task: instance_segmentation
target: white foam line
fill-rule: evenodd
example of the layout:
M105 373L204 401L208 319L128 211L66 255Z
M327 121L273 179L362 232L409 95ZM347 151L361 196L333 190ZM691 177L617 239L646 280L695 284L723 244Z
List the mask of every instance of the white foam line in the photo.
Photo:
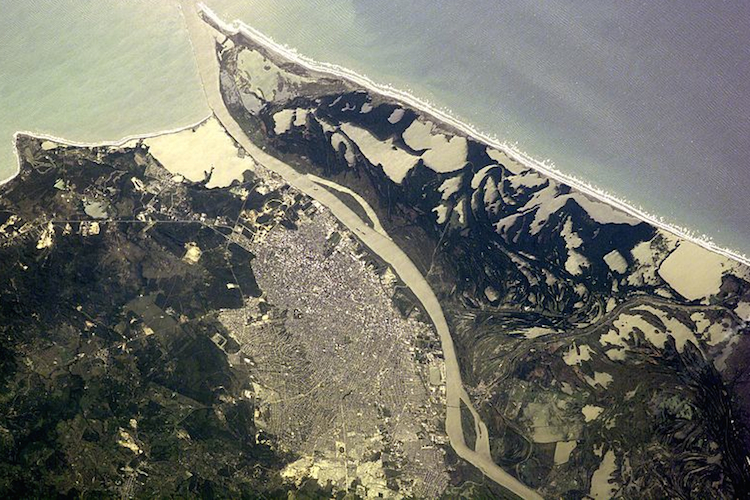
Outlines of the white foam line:
M13 180L20 172L21 162L16 145L18 136L25 135L40 139L46 140L67 146L92 148L90 147L120 147L131 141L146 139L172 134L195 128L203 124L213 116L211 112L209 115L192 124L150 133L130 135L118 140L111 141L85 142L74 141L54 135L39 132L22 130L14 133L12 139L14 155L16 156L16 172L4 180L0 181L1 186Z
M243 34L268 50L312 71L329 74L352 82L371 91L396 100L439 119L472 138L486 145L504 152L510 159L593 197L635 217L711 251L750 266L750 258L743 254L717 245L706 235L697 236L693 230L665 221L662 217L651 214L640 208L635 207L625 200L584 180L558 170L550 160L541 161L534 158L514 144L498 139L478 130L474 126L455 117L450 110L437 108L428 101L387 84L376 83L368 77L336 64L317 61L298 52L293 48L277 43L270 37L249 26L240 20L236 19L230 23L224 22L212 9L200 2L199 10L222 30L231 34Z

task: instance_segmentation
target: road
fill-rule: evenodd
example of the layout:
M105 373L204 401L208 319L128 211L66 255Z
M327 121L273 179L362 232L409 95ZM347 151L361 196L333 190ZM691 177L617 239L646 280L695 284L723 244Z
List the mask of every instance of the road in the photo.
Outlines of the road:
M337 219L356 234L362 242L388 264L420 301L433 323L440 338L446 366L446 431L452 447L459 456L479 469L489 478L523 498L536 499L542 498L537 492L523 484L493 462L490 455L489 436L486 426L474 408L462 383L456 354L452 338L441 307L433 291L418 269L403 251L385 234L371 228L336 196L307 176L296 171L288 165L257 147L246 135L227 109L222 97L219 84L219 65L215 49L216 32L200 18L197 4L189 0L181 0L182 13L186 23L207 101L214 114L231 137L244 148L257 163L278 174L289 184L327 207ZM461 421L460 406L462 401L469 409L475 418L477 439L473 450L466 445ZM336 190L349 191L343 187L337 185Z

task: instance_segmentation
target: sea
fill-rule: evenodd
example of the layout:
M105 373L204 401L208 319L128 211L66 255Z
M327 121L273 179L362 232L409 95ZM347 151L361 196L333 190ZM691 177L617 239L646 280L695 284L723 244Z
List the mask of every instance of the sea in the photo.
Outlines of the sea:
M514 143L519 149L670 223L713 240L718 245L750 256L750 1L683 2L520 0L204 0L209 7L226 20L238 19L309 58L344 66L379 82L403 89L500 140ZM17 130L33 130L84 142L111 140L189 125L208 115L185 29L175 0L0 0L0 179L16 172L11 135Z

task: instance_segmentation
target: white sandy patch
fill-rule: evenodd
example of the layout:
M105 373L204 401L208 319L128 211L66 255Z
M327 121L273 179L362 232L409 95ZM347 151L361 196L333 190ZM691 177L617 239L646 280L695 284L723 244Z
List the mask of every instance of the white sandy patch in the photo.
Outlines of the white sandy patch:
M573 250L569 250L568 257L566 261L565 266L566 271L573 275L578 275L582 274L584 268L588 268L590 264L588 260L581 254Z
M566 243L566 247L570 250L580 247L582 245L583 241L579 236L572 228L572 221L568 218L565 222L562 230L560 234L564 238Z
M274 125L274 131L276 135L280 135L285 133L290 130L292 126L292 122L294 118L295 111L292 109L283 109L273 115Z
M235 180L241 179L244 171L253 169L256 165L249 157L239 158L237 148L216 119L211 118L196 129L188 129L175 133L149 138L143 142L149 147L150 153L170 172L181 175L194 182L203 180L206 172L214 168L213 173L207 187L211 188L228 186Z
M557 184L551 183L551 184L534 193L534 194L521 211L524 213L535 210L534 220L531 225L531 233L535 235L539 232L546 223L551 215L562 207L567 199L566 196L560 196Z
M447 220L448 207L444 204L440 204L440 205L436 207L432 210L436 215L436 224L444 224Z
M634 268L628 275L627 280L630 285L650 285L654 286L660 284L660 280L657 276L657 271L661 263L667 255L670 252L675 248L679 239L675 236L660 229L656 236L648 241L639 243L630 252L634 262Z
M568 199L572 199L587 212L588 215L595 221L601 224L610 224L608 223L635 225L639 224L641 221L602 202L597 201L590 198L581 193L575 193L556 198L554 205L555 209L549 213L554 213L566 203Z
M712 322L708 319L704 313L700 312L696 312L691 315L690 318L695 324L697 333L702 334L711 326Z
M287 132L293 128L291 127L302 127L306 126L307 120L308 110L303 108L298 108L294 109L284 109L273 115L274 123L274 131L276 135L279 135Z
M713 323L707 331L705 335L707 342L710 346L716 346L728 341L733 338L736 332L733 328L726 327L719 323Z
M610 297L607 301L605 312L609 313L610 312L615 309L617 305L617 301L614 297Z
M613 348L606 351L605 353L610 360L615 361L625 361L627 358L627 349L623 348Z
M444 173L452 172L461 169L465 165L467 156L467 138L457 136L449 137L434 130L434 123L427 121L416 120L403 132L403 138L406 144L416 151L426 150L422 155L425 165L437 172Z
M568 195L573 199L588 213L591 218L597 222L604 224L608 223L623 224L627 224L632 226L640 224L642 221L608 204L591 198L583 193L575 193Z
M295 115L293 123L294 127L302 127L306 126L307 120L308 110L303 108L297 108L295 111Z
M42 149L46 151L53 150L57 148L58 144L54 142L50 141L43 141L41 144Z
M10 228L16 224L20 219L19 219L18 215L14 214L12 214L6 221L6 222L1 225L0 226L0 234L7 234L6 230Z
M348 166L354 166L356 161L356 157L352 146L349 141L344 135L339 132L336 132L331 135L331 144L334 150L338 151L341 144L344 144L345 149L344 152L344 157L347 162Z
M417 157L413 156L404 150L395 146L392 138L381 141L366 130L348 123L341 124L341 130L357 145L364 156L374 165L381 165L387 176L399 185L411 169L416 165Z
M291 97L293 93L288 84L280 85L281 80L295 85L311 80L306 78L284 71L257 51L249 49L242 49L238 55L237 63L239 73L247 84L243 89L241 85L240 91L244 93L251 93L265 101L276 101Z
M594 378L586 376L585 377L586 382L593 387L598 385L605 389L609 386L613 380L613 376L606 372L594 372Z
M556 443L554 455L554 465L561 465L566 463L569 461L571 453L575 449L577 445L577 441L561 441Z
M652 244L652 240L648 240L640 243L633 247L631 251L631 255L635 261L641 264L653 264L653 255L651 246Z
M339 128L328 122L324 120L320 119L315 119L320 125L322 129L326 132L330 132L333 133L340 129Z
M519 190L519 188L535 188L544 185L549 180L533 170L527 170L521 172L518 174L506 177L510 185L513 190ZM550 184L558 185L551 181L550 180Z
M585 422L589 422L594 420L598 418L601 414L605 410L601 407L593 405L585 405L581 410L584 417Z
M566 242L567 254L567 258L565 264L566 271L573 275L579 275L582 273L583 269L589 266L588 260L580 253L575 250L581 246L583 241L579 236L572 228L572 222L570 219L566 219L561 234Z
M438 188L438 190L442 195L442 199L447 200L455 193L460 189L462 182L463 176L461 175L460 175L446 179Z
M627 270L627 262L623 256L616 250L613 250L604 256L604 261L612 271L620 274L624 274Z
M694 243L687 241L682 241L672 253L664 261L658 271L659 275L678 293L689 300L698 300L718 293L722 280L722 276L736 265L728 258L708 250Z
M651 241L638 243L630 252L633 257L635 269L627 276L628 284L635 286L642 285L657 285L659 281L656 275L657 266L651 248Z
M202 255L202 251L195 242L190 242L185 244L186 253L183 257L183 261L193 265L198 263Z
M556 333L558 331L543 327L532 327L522 331L524 337L528 339L533 339L545 335ZM583 347L588 347L587 345Z
M583 361L588 361L591 359L591 355L594 351L587 345L578 346L576 343L573 343L570 348L563 356L563 360L567 365L572 366L577 365L581 365Z
M145 186L143 182L139 179L136 177L132 177L131 180L135 190L139 192L145 192ZM182 182L182 176L173 176L172 180L175 182ZM179 181L176 180L175 177L179 177Z
M562 208L567 200L567 195L563 196L559 196L559 185L552 183L536 192L520 212L524 213L535 210L535 216L530 228L533 235L537 234L547 222L550 216Z
M727 325L723 325L722 323L715 323L708 319L704 313L700 312L696 312L691 315L690 318L695 324L696 333L711 346L715 346L730 339L734 335L734 330ZM735 311L736 312L739 306Z
M637 310L649 312L659 318L666 328L666 333L673 337L675 340L676 347L679 352L683 351L686 342L690 341L697 347L699 343L691 328L680 321L672 317L665 311L649 306L640 306Z
M492 169L499 168L499 165L492 164L484 167L474 174L472 178L471 185L472 189L476 189L480 187L481 182Z
M493 287L489 286L488 286L484 288L484 293L486 297L490 302L494 302L495 301L500 297L498 292Z
M405 112L403 108L398 108L393 111L388 118L389 123L394 124L398 123L403 117Z
M611 450L606 452L599 466L592 476L589 496L595 500L607 500L612 498L615 492L617 485L611 483L612 476L616 469L615 453Z
M36 248L41 250L52 246L54 237L54 226L52 222L49 222L45 229L41 232L40 237L37 243Z
M490 178L485 185L483 196L483 201L487 210L491 210L493 204L497 201L500 196L497 185L494 179Z
M514 160L507 156L507 154L497 149L491 148L487 148L486 151L489 157L505 167L509 171L513 174L518 174L524 171L530 170L526 167L525 167L515 160Z
M466 207L467 201L465 197L462 197L456 204L454 210L458 217L458 221L460 225L465 225L467 221L466 216Z
M750 321L750 302L739 302L737 306L734 311L743 321Z
M130 450L136 454L141 454L142 452L140 448L137 444L133 437L124 429L120 428L119 431L119 438L117 442L119 445Z
M627 349L636 329L640 330L648 341L658 348L663 348L666 343L667 338L667 334L662 331L658 328L649 323L639 315L621 314L613 323L614 329L611 329L605 334L600 337L600 343L604 346L610 345L620 347Z

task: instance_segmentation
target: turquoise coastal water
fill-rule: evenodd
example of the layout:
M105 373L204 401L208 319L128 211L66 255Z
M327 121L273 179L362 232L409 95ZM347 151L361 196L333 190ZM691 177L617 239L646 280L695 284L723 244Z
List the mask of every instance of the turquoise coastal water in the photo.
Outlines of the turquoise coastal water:
M50 134L81 142L114 141L131 134L142 134L194 123L208 114L182 18L175 3L144 0L42 0L32 1L0 0L0 180L16 171L16 161L12 151L12 134L18 130L28 130Z
M741 2L688 2L679 6L665 2L549 2L479 0L468 2L417 0L396 2L353 0L206 0L210 7L227 20L237 18L313 59L344 65L379 82L404 88L502 140L513 141L535 157L552 159L559 170L584 179L676 224L713 237L718 244L750 255L750 80L750 4ZM0 131L3 135L19 128L43 131L79 140L114 139L127 134L148 132L192 123L206 114L185 35L175 5L168 1L37 1L19 6L9 0L0 0L5 17L0 23ZM67 49L56 40L71 38L76 63L66 62Z

